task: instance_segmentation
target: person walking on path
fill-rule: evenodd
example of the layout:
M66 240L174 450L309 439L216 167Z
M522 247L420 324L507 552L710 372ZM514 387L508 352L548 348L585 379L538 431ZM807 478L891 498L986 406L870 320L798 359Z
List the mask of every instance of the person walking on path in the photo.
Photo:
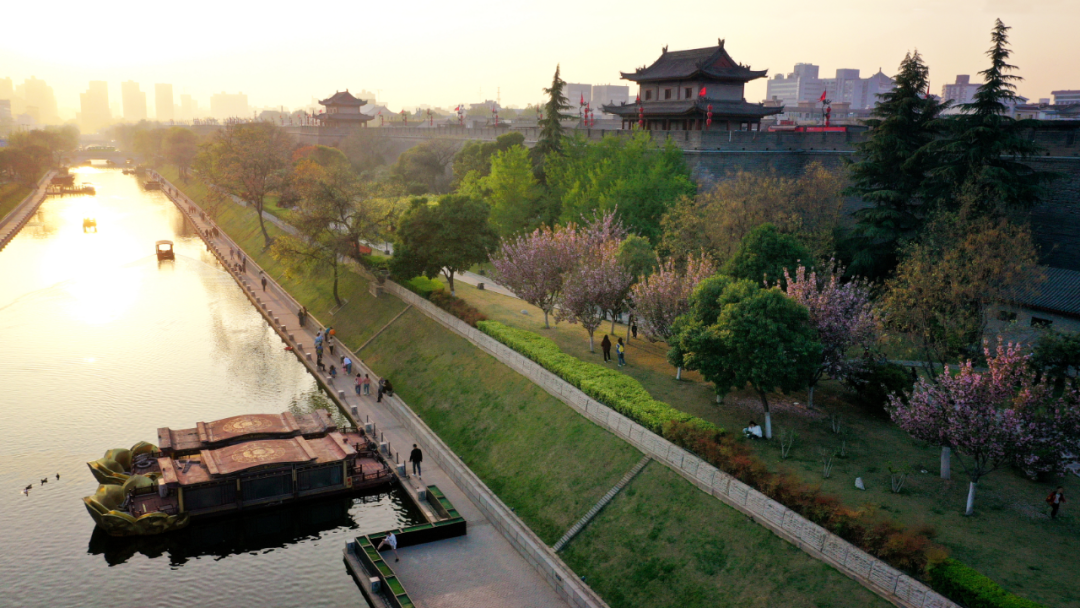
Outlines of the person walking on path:
M364 377L362 381L362 395L366 396L370 396L370 387L371 383L370 378L368 374L364 374Z
M329 369L329 373L331 380L335 379L337 375L337 369L332 363Z
M345 372L351 374L352 372L352 366L353 362L348 356L344 356L342 362L343 368Z
M360 373L357 373L355 379L355 391L357 395L361 395L363 383L363 379Z
M395 562L399 562L399 556L397 552L397 538L392 532L388 532L386 537L381 541L377 548L377 551L382 551L384 547L389 547L392 549L395 556Z
M603 352L604 362L609 362L611 359L611 348L612 344L607 334L605 334L601 343L601 347Z
M268 282L266 277L264 273L260 272L260 277L262 288L264 292L266 291L266 287Z
M422 477L421 468L422 459L423 459L422 453L417 444L413 444L413 448L410 453L409 460L412 464L412 472L419 477Z
M625 348L622 338L618 338L616 346L616 351L618 360L618 364L620 367L625 366Z
M638 334L638 328L636 324L636 321L632 321L630 330L631 328L632 337L637 340Z
M323 340L324 340L322 331L321 330L316 334L315 338L315 342L316 348L321 348L322 346Z
M307 314L306 308L302 306L297 313L299 326L304 328Z
M1051 506L1051 519L1055 519L1061 506L1066 502L1063 492L1063 487L1059 487L1049 494L1045 501Z

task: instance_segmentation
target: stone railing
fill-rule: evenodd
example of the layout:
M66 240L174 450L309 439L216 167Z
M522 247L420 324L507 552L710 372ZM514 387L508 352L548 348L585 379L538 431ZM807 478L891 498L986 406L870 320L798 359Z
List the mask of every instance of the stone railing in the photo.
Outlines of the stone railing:
M422 297L389 280L385 288L434 320L460 335L602 427L623 438L646 454L668 466L700 489L743 513L812 556L829 564L892 603L907 608L960 608L956 604L932 590L921 582L895 569L701 459L597 401L521 354L437 307Z

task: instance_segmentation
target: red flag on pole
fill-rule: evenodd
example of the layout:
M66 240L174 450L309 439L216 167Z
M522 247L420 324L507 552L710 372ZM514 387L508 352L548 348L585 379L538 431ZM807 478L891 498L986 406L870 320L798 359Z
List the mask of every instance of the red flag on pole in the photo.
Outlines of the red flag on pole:
M699 97L705 97L707 93L706 88L707 87L702 87L699 92Z
M579 105L583 106L585 105L585 101L582 92L580 99Z
M820 100L821 102L825 102L826 98L826 95L827 91L823 91L822 96L821 94Z

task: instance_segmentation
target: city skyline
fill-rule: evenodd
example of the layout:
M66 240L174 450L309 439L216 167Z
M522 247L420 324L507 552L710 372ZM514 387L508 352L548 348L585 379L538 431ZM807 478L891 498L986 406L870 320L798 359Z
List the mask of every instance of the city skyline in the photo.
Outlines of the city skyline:
M399 108L426 104L453 107L457 103L500 97L503 106L528 106L540 102L557 63L568 82L621 85L619 73L654 61L661 46L670 45L673 50L711 46L724 37L736 59L772 75L789 72L795 63L811 62L830 74L838 68L893 75L905 53L917 48L930 66L933 90L965 73L974 76L986 66L985 52L994 18L1000 17L1011 27L1012 61L1024 78L1019 92L1032 99L1049 97L1052 90L1080 87L1080 70L1063 70L1058 65L1059 41L1068 35L1068 24L1080 18L1080 5L1062 0L1019 6L1002 0L958 0L943 8L930 0L916 0L903 6L876 2L824 18L804 10L805 4L781 0L775 11L788 19L763 18L757 8L740 6L725 8L722 25L686 18L687 12L714 10L708 4L695 2L676 14L650 17L650 27L628 38L626 28L597 28L593 19L549 19L542 9L484 2L484 10L448 11L435 4L410 21L409 37L403 37L396 27L372 27L369 22L344 18L320 25L314 32L291 28L292 21L274 15L249 14L242 8L206 4L203 12L198 1L192 10L168 15L180 32L189 26L205 33L193 49L134 26L124 36L96 41L94 53L79 53L78 46L86 37L71 32L72 44L41 45L33 42L28 31L13 32L0 42L0 64L16 84L34 75L54 88L61 118L72 119L90 81L108 81L111 100L121 100L119 82L134 80L150 98L156 83L172 83L176 100L183 93L207 107L211 94L245 92L252 108L309 106L311 98L331 95L336 90L362 88L379 92L380 103ZM117 24L98 14L59 27L108 31ZM747 85L747 101L761 101L766 98L765 80ZM15 6L9 12L17 22L29 21L35 14L30 5ZM250 26L238 32L228 22L243 17ZM341 11L355 11L359 20L362 11L342 4ZM150 7L147 19L167 9ZM778 44L778 41L800 41L797 46ZM622 14L634 13L633 6L621 8Z

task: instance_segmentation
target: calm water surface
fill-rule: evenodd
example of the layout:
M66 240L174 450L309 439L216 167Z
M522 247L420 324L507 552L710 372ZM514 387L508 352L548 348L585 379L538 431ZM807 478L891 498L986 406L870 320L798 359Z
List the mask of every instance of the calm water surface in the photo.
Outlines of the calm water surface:
M313 379L268 326L162 193L143 190L137 180L114 169L83 167L76 180L96 184L97 195L47 199L36 216L0 254L0 598L0 606L363 606L363 599L340 560L347 538L420 520L396 492L329 500L262 512L255 516L196 523L178 534L131 540L98 535L80 499L98 487L84 464L114 447L129 447L139 440L155 441L158 426L189 428L195 423L245 413L300 412L326 403ZM158 262L154 254L155 240L174 240L177 260ZM83 233L82 219L96 218L98 233ZM33 483L28 497L20 489Z

